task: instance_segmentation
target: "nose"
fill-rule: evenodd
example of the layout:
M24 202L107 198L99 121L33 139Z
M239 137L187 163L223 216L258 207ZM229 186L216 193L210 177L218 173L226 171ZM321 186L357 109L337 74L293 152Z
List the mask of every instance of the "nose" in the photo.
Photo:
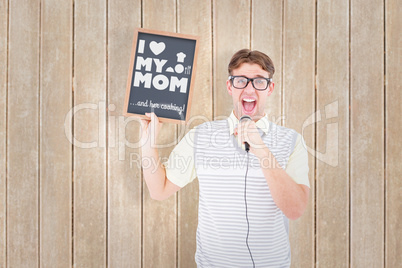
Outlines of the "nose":
M253 86L251 81L249 81L247 85L244 89L245 92L248 93L254 93L255 90Z

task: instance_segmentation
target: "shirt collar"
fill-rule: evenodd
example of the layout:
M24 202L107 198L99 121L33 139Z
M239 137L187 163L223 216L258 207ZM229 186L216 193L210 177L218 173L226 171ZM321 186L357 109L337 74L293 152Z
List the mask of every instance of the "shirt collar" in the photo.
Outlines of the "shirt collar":
M270 123L268 119L267 114L266 114L256 122L256 126L266 134L268 134L270 125ZM239 121L234 114L233 110L230 115L227 119L229 126L230 134L231 136L234 132L234 129L237 125Z

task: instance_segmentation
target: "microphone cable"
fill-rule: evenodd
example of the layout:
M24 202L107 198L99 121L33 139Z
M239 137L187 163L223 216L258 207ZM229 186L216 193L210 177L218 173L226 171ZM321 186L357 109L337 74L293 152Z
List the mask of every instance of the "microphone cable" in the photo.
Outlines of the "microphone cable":
M247 205L247 201L246 196L247 198L246 191L246 184L249 165L249 147L248 150L246 148L247 160L246 164L245 182L244 193L245 205L245 209L247 225L247 230L246 243L250 256L251 259L253 264L253 268L255 268L255 265L253 257L248 243L248 240L250 228L248 216Z

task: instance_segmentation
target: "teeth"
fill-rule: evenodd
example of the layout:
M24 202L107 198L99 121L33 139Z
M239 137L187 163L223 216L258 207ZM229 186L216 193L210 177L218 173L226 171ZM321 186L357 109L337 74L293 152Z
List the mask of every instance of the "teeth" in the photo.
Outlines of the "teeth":
M245 99L247 98L243 99L243 101L248 102L253 102L256 100L252 99Z

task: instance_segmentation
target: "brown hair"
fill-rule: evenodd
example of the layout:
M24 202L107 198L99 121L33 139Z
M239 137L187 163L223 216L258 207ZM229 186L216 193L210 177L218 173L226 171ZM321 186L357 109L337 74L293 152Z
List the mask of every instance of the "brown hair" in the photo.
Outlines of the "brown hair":
M235 53L232 57L229 63L228 67L228 71L229 75L232 75L232 71L240 67L241 64L246 63L250 63L259 65L261 68L269 73L269 77L272 78L273 74L274 74L275 70L272 60L265 54L261 52L256 50L252 51L248 49L242 49Z

